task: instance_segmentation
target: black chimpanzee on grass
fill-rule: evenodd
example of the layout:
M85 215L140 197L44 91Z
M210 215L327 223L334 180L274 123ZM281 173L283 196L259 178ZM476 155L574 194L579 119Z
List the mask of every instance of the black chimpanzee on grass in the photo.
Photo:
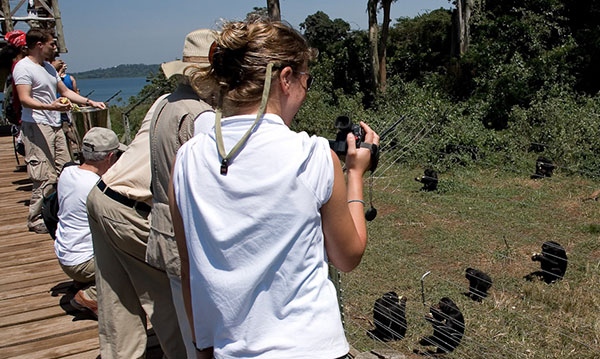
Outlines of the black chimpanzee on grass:
M376 300L374 304L373 315L375 329L369 331L368 334L374 338L383 341L396 340L403 339L406 333L407 326L406 317L406 304L407 298L403 296L399 298L395 292L391 291Z
M424 175L420 177L416 177L415 180L423 184L422 191L434 191L437 189L438 181L438 176L437 172L431 169L425 169L424 171Z
M531 256L532 261L539 261L541 265L541 271L536 271L529 274L524 278L530 281L535 277L537 277L543 280L548 284L554 282L563 278L567 268L568 261L565 249L558 243L553 241L547 241L542 244L542 253L535 253Z
M430 312L424 318L431 323L433 327L433 335L420 339L419 344L425 346L437 346L437 351L428 350L428 353L421 353L426 355L431 354L441 354L453 352L461 341L463 336L465 327L464 322L464 318L461 312L454 302L449 297L443 297L438 304L430 308ZM421 352L415 350L416 354Z
M463 294L473 299L472 300L480 302L489 295L487 292L491 287L492 285L492 280L490 276L483 272L479 270L471 268L467 268L465 277L469 282L469 292Z
M539 156L536 162L536 171L531 177L532 179L551 178L553 171L556 167L551 160L545 157Z

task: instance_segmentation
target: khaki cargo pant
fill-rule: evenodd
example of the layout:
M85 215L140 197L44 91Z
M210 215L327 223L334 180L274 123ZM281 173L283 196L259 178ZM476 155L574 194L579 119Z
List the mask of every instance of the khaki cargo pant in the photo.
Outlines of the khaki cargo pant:
M92 284L81 291L91 300L97 301L97 298L95 282L95 263L94 258L91 259L78 265L68 266L64 265L59 262L59 264L63 270L69 277L77 282L85 284Z
M57 182L58 175L65 163L71 160L64 133L61 127L54 127L47 125L28 122L23 122L22 126L23 140L25 148L25 159L29 176L33 184L28 217L28 227L31 228L43 222L41 215L42 202L44 195L49 195L53 190L52 185Z
M108 197L95 186L91 191L87 200L88 217L93 241L96 265L96 283L98 299L98 320L100 344L100 352L102 359L122 358L144 358L147 340L146 327L146 315L148 316L160 343L166 358L177 359L186 357L186 350L181 334L166 272L161 271L144 262L146 242L149 232L148 213L130 208Z

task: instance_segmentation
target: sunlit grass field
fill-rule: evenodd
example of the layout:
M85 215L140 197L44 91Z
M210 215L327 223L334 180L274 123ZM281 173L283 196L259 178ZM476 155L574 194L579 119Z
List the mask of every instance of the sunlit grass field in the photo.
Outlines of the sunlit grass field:
M427 349L418 345L419 338L432 334L432 326L423 319L430 305L438 302L441 297L451 297L465 316L465 334L460 345L447 358L600 358L600 201L585 200L600 184L596 181L564 174L559 171L551 178L533 180L523 171L508 171L501 169L461 168L441 174L437 192L423 192L414 178L422 174L423 168L399 168L374 181L374 204L379 213L376 219L368 224L369 238L367 250L359 267L349 274L342 275L343 300L348 341L359 351L393 349L410 356L414 348ZM374 300L391 290L407 297L407 336L403 340L385 343L377 342L366 335L366 331L373 328L372 312ZM540 269L540 263L531 261L531 253L541 251L542 242L550 240L556 241L566 249L569 261L564 280L549 285L541 281L527 282L522 278L527 274ZM480 304L461 294L469 289L464 270L468 267L477 268L489 274L494 281L489 296ZM432 272L424 281L425 307L421 299L421 276L428 271Z

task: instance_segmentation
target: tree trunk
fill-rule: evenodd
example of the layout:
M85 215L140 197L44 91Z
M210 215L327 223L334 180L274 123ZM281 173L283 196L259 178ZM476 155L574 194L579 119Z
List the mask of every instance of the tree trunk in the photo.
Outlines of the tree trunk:
M379 65L378 42L378 31L377 14L377 10L378 0L368 0L368 8L367 6L369 29L369 40L370 44L371 64L371 74L374 87L374 90L377 90L379 86Z
M463 36L461 43L461 49L460 54L462 55L467 52L470 42L470 29L469 24L471 15L474 5L474 0L463 0L463 17L462 15L463 23L462 22L463 28L461 32Z
M452 20L453 24L452 46L451 51L452 55L458 57L463 55L468 49L470 41L470 37L469 22L474 4L474 0L456 0L456 8L453 12Z
M379 44L378 54L379 58L379 89L384 93L386 89L386 81L387 77L386 64L387 42L389 31L389 26L391 21L390 17L390 13L391 3L395 0L382 0L382 5L384 16L382 26L381 36Z
M267 6L269 17L271 20L276 21L281 21L281 16L279 0L267 0Z

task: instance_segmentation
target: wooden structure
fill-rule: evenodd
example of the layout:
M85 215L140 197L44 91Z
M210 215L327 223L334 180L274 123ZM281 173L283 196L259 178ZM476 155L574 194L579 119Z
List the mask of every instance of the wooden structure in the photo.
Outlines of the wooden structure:
M72 296L71 281L62 271L54 254L53 241L49 235L36 234L27 230L28 201L31 195L31 183L26 171L17 172L11 137L0 137L0 266L2 273L0 277L0 358L96 358L98 354L97 322L84 313L76 313L68 303Z
M70 359L91 359L99 357L99 347L96 321L88 313L75 311L69 303L75 291L70 280L62 271L55 256L52 238L48 235L28 232L27 223L28 204L31 194L31 184L26 171L15 171L16 165L11 136L1 136L0 144L0 269L2 274L0 278L0 358L45 359L61 358ZM160 358L162 354L155 335L149 336L147 358Z
M64 53L68 52L65 41L61 16L59 7L58 0L34 0L34 6L30 11L26 11L26 16L16 16L17 12L22 9L27 0L20 0L17 5L11 8L9 0L0 0L1 5L0 12L1 29L2 27L0 43L4 42L4 36L7 32L14 31L16 22L26 22L30 27L40 27L49 30L54 33L57 40L57 49L59 53Z

